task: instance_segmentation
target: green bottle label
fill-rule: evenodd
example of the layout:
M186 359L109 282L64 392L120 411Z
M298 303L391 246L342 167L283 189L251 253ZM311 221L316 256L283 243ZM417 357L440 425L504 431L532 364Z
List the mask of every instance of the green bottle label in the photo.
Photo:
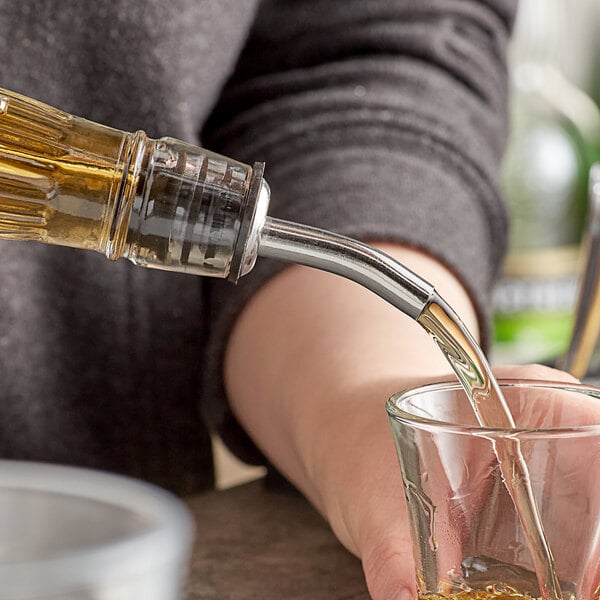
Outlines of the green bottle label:
M495 363L551 362L566 351L571 333L574 307L577 289L577 277L573 275L559 277L529 278L516 278L506 277L499 283L494 296L495 313L494 318L495 340L491 355Z

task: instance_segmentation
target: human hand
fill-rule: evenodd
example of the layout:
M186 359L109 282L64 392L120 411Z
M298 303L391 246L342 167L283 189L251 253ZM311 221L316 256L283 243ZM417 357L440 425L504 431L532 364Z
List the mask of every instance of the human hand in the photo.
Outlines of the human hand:
M600 548L597 543L600 518L597 475L600 464L597 429L600 422L600 405L597 396L580 393L570 377L558 372L537 373L537 368L526 367L506 374L516 377L515 382L538 375L545 379L567 381L567 387L560 389L564 384L525 388L512 386L505 389L517 427L538 430L534 433L515 437L458 434L454 429L407 428L394 421L396 439L402 454L413 523L426 528L420 535L429 535L438 544L434 555L428 552L429 545L415 546L418 571L428 582L460 582L463 558L489 556L496 560L534 570L528 559L527 545L510 496L523 497L525 477L508 458L518 448L530 470L529 474L550 547L556 560L556 573L564 581L563 590L577 589L577 597L592 598L600 580L598 569ZM511 578L517 577L517 589L534 592L528 585L535 582L535 574L510 568ZM486 575L481 569L485 561L470 573L482 586L489 576L497 582L499 562ZM449 395L448 402L431 401L435 417L444 420L444 406L453 406ZM460 423L475 423L466 402ZM550 438L543 430L562 428ZM507 459L500 471L497 457L502 455ZM436 584L426 589L436 590Z
M364 395L388 394L389 384L362 391L353 398L346 398L350 408L337 418L340 425L338 438L332 439L332 451L340 449L345 456L331 462L352 464L352 469L337 469L325 490L325 513L338 537L347 547L361 558L370 593L375 600L386 600L414 596L415 576L404 494L398 463L387 423L384 428L374 414L361 414L361 407L369 404L359 398ZM566 373L538 365L496 368L495 375L500 378L531 379L574 382L573 378ZM402 382L398 388L417 386L431 381L420 379ZM480 457L474 456L470 469L487 470L489 465L480 465ZM479 493L483 502L489 491L482 489ZM444 508L440 507L438 518L443 521ZM524 415L519 414L514 416L521 421Z
M362 561L369 590L373 600L397 600L414 595L415 585L411 546L401 476L384 405L390 395L408 387L454 377L440 351L420 326L367 290L343 279L310 269L291 267L278 275L256 294L240 317L229 342L225 365L225 378L232 407L242 425L273 464L299 488L329 522L340 541ZM444 267L427 256L403 248L395 254L399 260L430 281L461 318L476 337L477 320L468 295ZM568 376L541 366L504 368L498 372L505 377L540 378L564 378Z

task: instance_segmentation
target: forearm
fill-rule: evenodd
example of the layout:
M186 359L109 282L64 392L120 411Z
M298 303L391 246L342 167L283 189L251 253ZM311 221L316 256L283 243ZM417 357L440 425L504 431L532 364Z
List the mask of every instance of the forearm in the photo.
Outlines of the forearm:
M366 469L371 483L376 481L378 468L383 478L390 475L384 464L395 460L384 407L385 398L416 380L428 380L450 373L449 366L431 339L418 324L370 292L347 280L307 268L291 267L278 275L261 289L243 311L233 331L226 353L225 376L229 397L236 416L265 454L329 518L341 539L352 551L357 552L357 531L350 531L353 525L336 523L335 507L330 502L341 492L340 485L356 486L359 482L349 485L350 469L360 478ZM396 246L381 246L432 283L461 316L473 333L477 336L477 319L467 294L453 275L437 262L421 253ZM381 455L381 464L355 464L366 448ZM381 445L381 451L373 450L373 445Z
M449 265L476 298L481 310L488 306L487 290L497 274L506 240L506 213L496 183L506 125L506 75L504 49L516 0L452 0L419 2L400 0L349 3L342 0L300 0L289 2L263 1L254 29L236 70L202 135L207 147L245 162L264 161L272 196L269 215L318 227L355 238L395 242L423 248ZM277 267L275 262L270 270L261 263L236 291L218 289L214 305L225 310L252 286L261 284Z

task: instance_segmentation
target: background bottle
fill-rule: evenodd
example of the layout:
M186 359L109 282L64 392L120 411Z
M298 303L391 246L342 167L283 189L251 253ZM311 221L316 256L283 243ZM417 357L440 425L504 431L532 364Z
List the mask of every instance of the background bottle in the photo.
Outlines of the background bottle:
M589 168L598 156L600 136L600 115L593 101L564 77L560 65L561 35L566 22L566 7L562 0L521 0L510 58L511 84L511 132L503 166L503 186L511 211L510 247L503 275L494 295L495 342L492 357L497 362L551 361L566 350L571 330L578 275L580 242L587 204L587 176Z

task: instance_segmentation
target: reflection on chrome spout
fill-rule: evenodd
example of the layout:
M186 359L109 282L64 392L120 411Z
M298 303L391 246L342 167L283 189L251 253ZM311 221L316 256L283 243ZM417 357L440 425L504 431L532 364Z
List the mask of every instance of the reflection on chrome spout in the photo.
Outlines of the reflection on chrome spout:
M258 252L259 256L267 257L312 267L333 273L354 281L372 291L409 316L416 320L430 300L434 291L433 286L395 260L379 250L347 237L311 227L268 217L261 231Z

